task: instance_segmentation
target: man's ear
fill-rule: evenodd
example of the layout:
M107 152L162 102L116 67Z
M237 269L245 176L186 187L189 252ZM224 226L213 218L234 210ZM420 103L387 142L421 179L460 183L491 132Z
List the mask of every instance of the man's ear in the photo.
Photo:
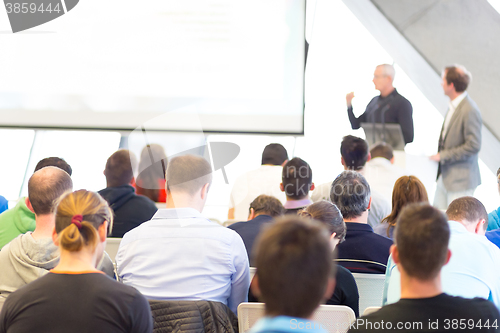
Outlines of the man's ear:
M341 157L341 163L345 168L345 162L342 156Z
M248 218L248 220L251 220L255 218L255 212L254 208L250 208L250 212Z
M285 166L288 161L288 159L284 161L281 165L283 168Z
M284 189L283 183L280 183L280 190L283 192L285 192L285 187Z
M367 161L370 161L371 159L371 153L368 153Z
M310 191L313 191L315 189L315 185L314 182L312 182L310 187Z
M25 198L25 203L27 207L30 211L34 213L34 211L31 203L28 197Z
M323 298L323 300L327 300L331 298L334 292L335 288L336 282L335 278L329 277Z
M486 220L484 219L482 219L478 221L475 227L475 233L480 235L484 235L486 230L484 226L485 226Z
M98 233L100 241L100 242L104 242L105 241L107 237L108 225L108 221L104 221L98 228Z
M390 253L395 264L399 264L400 262L399 257L399 253L396 245L392 244L390 248Z
M59 246L58 235L56 231L55 226L52 233L52 237L53 243L57 246Z
M448 249L446 261L445 261L444 265L448 264L450 260L452 254L450 249Z
M367 209L368 210L371 208L372 198L370 197L369 203Z
M394 156L390 159L390 163L393 164L395 163L395 157Z
M254 296L258 298L261 296L261 291L259 285L258 277L257 273L256 273L253 278L251 282L250 288Z
M210 185L211 184L207 183L202 187L201 192L201 199L205 199L208 193L208 192Z

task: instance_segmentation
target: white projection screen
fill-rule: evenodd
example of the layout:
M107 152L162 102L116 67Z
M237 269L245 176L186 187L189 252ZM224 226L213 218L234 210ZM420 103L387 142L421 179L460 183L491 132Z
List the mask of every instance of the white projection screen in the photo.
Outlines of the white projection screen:
M305 46L305 0L80 0L75 8L55 20L23 32L12 34L6 12L0 13L0 127L60 128L130 130L145 127L149 130L303 134Z

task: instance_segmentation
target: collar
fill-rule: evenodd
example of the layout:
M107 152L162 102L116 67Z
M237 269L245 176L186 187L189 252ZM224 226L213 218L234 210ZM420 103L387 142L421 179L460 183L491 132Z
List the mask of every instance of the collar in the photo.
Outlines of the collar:
M465 226L461 223L457 221L451 220L448 221L448 222L450 229L451 232L454 233L468 233L468 232Z
M173 219L200 218L204 218L202 214L193 208L172 208L170 209L160 209L156 212L152 218L152 220L159 219Z
M345 222L347 231L351 230L352 231L358 231L373 232L373 228L368 224L355 222Z
M464 91L464 92L455 98L454 100L450 101L450 103L453 107L455 109L457 108L459 104L464 100L467 95L467 91Z
M387 166L392 165L390 161L383 157L376 157L371 159L366 163L373 165L378 165Z
M307 198L299 200L290 200L292 201L287 200L284 205L284 208L287 209L295 209L305 207L313 203L309 197L309 195Z
M379 97L379 98L383 100L392 96L393 97L397 95L398 95L398 93L395 87L394 90L388 95L384 97L383 98L380 94Z

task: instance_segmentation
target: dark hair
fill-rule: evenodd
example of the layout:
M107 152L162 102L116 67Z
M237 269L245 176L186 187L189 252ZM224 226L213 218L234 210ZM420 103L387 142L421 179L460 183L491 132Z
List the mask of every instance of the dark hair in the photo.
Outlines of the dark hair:
M288 161L288 155L286 149L280 144L276 143L272 143L272 144L267 145L264 150L262 156L262 165L266 164L275 165L282 165L287 159Z
M459 222L463 222L468 224L477 222L483 218L486 222L483 227L486 229L488 224L488 214L483 204L477 199L473 197L469 196L464 196L456 199L451 202L446 212L448 219L453 220Z
M98 237L97 230L101 224L108 220L108 227L111 232L113 221L112 212L105 200L97 193L84 190L79 190L62 196L56 208L55 221L55 228L58 235L60 246L64 249L72 252L81 250L83 246L92 246L94 249L98 242ZM71 222L74 215L82 215L83 219L81 223L81 229Z
M167 191L175 190L188 193L188 194L193 195L198 191L206 184L211 184L212 180L212 169L210 164L207 160L200 156L192 155L185 155L181 156L178 156L171 159L168 165L166 175L167 187Z
M259 237L254 247L254 255L257 271L257 276L261 293L261 298L265 302L266 314L272 316L284 315L293 317L308 318L319 305L324 297L329 277L334 277L333 255L329 243L328 231L323 226L316 222L312 222L297 216L286 216L264 230Z
M282 173L282 180L284 191L287 197L294 200L299 200L307 196L310 190L312 183L312 170L306 161L296 157L291 160L287 162L283 168Z
M394 157L393 152L393 148L388 144L384 142L382 142L375 144L370 150L370 152L371 158L382 157L388 159L386 160L390 160Z
M62 169L52 166L47 166L35 172L30 178L28 182L28 197L36 215L43 215L53 213L58 199L64 193L72 190L73 184L70 175Z
M389 236L391 227L395 227L398 216L403 208L407 205L411 203L425 202L428 203L428 196L424 185L416 176L401 176L395 183L392 195L392 210L390 214L382 220L382 223L387 223L390 225L387 229L387 236Z
M312 204L308 206L298 213L299 216L308 217L318 221L324 224L331 234L335 233L336 234L335 238L339 239L342 243L345 239L346 231L346 226L342 215L340 211L336 205L326 200L323 200Z
M470 73L468 73L466 69L461 66L449 66L444 69L445 78L448 84L453 83L456 93L460 93L466 90L470 82L471 78Z
M368 209L371 195L370 187L364 176L357 172L353 171L343 171L333 182L330 191L330 199L339 209L344 219L351 219L359 216Z
M438 275L447 258L450 229L445 215L437 209L428 204L418 203L406 206L399 216L395 231L395 241L399 256L400 263L408 275L423 281L431 280Z
M340 152L346 167L351 170L356 171L362 169L367 162L369 153L368 149L368 145L366 141L360 138L350 135L348 135L343 138L341 145Z
M47 166L52 166L57 167L65 171L71 176L72 174L72 169L71 167L64 159L56 157L49 157L43 159L38 162L35 168L34 172L35 172Z
M264 195L260 195L254 199L250 205L249 209L253 208L255 213L263 214L268 215L272 217L277 217L284 214L285 209L280 201L276 198L272 196Z
M109 187L116 187L126 185L130 183L134 176L134 171L136 164L136 160L135 155L128 150L124 149L120 149L111 155L107 160L104 173L106 178L108 188Z
M165 181L167 164L167 157L163 147L158 144L151 144L144 147L141 153L141 156L139 164L139 172L136 181L136 192L149 198L153 201L158 202L160 191L165 189Z

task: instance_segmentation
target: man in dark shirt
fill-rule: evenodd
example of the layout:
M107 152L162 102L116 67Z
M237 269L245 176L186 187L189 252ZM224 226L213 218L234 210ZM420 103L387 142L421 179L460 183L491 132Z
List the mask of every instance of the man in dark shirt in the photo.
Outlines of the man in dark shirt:
M405 144L412 142L414 137L414 131L412 113L412 105L408 100L398 93L393 84L395 73L394 66L387 64L383 64L376 67L374 74L373 82L376 90L380 90L380 95L373 98L368 104L364 113L360 116L356 118L353 112L352 101L354 94L353 92L346 94L346 101L348 109L348 114L352 129L356 129L360 128L362 122L369 122L382 123L382 119L386 123L400 124Z
M278 199L274 197L266 195L259 195L250 205L248 221L235 223L227 227L237 232L241 237L245 245L251 267L253 262L251 258L252 250L254 242L260 233L263 226L272 222L275 218L284 214L284 207Z
M124 234L144 222L150 220L157 210L156 204L148 198L140 195L136 195L134 188L130 185L134 177L133 169L137 165L135 156L127 150L121 149L114 153L108 158L104 172L108 187L98 192L109 204L115 213L113 229L111 237L123 237Z
M441 281L441 269L449 260L452 254L448 247L450 236L450 229L445 215L438 210L427 204L414 204L408 206L402 211L398 220L395 232L395 239L396 245L391 247L391 253L401 274L401 298L398 302L382 307L379 311L360 318L351 326L350 332L378 332L382 331L401 332L441 332L463 330L474 332L497 332L500 324L500 313L493 303L487 300L480 298L469 299L451 296L442 292Z

